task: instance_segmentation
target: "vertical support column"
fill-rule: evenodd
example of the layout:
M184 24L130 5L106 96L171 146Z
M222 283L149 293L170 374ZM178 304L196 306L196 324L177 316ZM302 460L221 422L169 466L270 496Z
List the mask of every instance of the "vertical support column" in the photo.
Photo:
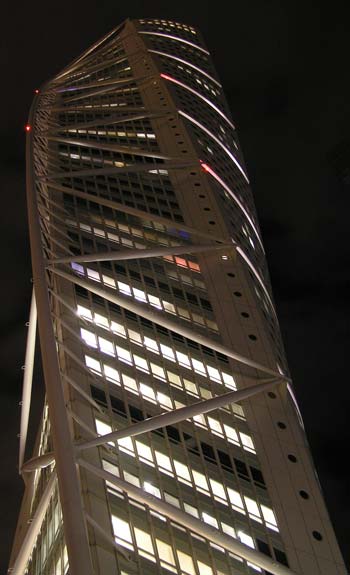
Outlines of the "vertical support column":
M19 473L21 473L25 452L26 443L31 399L32 383L34 363L37 320L37 312L34 287L32 293L30 312L28 331L27 338L23 381L22 400L20 430L19 459Z
M92 565L77 469L61 381L50 307L40 233L39 216L36 199L33 150L33 129L27 133L26 158L26 176L28 215L33 275L38 313L38 323L44 375L58 479L59 491L63 517L64 531L68 554L71 575L93 575ZM34 118L36 107L36 98L30 111L29 126L34 126Z

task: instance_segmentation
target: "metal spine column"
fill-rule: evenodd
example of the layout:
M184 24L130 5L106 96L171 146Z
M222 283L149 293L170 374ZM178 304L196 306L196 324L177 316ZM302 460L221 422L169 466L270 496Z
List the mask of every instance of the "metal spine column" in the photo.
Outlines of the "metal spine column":
M28 125L32 128L27 133L26 156L26 177L28 216L33 276L38 314L38 324L43 368L55 456L61 506L63 517L64 531L69 561L69 567L71 575L93 575L93 571L77 470L61 381L55 338L52 324L50 306L46 281L44 260L42 250L39 216L36 198L33 147L33 133L38 99L36 96L30 111Z

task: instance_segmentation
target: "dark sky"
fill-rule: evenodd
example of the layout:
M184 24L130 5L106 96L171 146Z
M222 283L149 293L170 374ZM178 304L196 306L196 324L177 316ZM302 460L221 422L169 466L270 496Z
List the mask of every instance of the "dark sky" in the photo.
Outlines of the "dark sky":
M221 79L238 131L252 185L266 249L274 294L290 367L313 455L333 523L346 561L350 564L350 544L347 536L350 511L350 495L346 465L349 454L349 388L347 362L349 351L349 217L350 169L348 20L336 5L329 4L327 14L320 14L318 2L291 3L274 0L191 2L180 0L135 2L77 0L54 2L37 1L22 3L7 2L1 18L1 130L0 149L2 205L0 215L2 276L0 348L2 460L0 470L0 572L6 572L10 547L20 503L22 484L17 474L18 440L22 371L31 289L31 274L25 200L24 127L34 90L92 43L127 17L170 17L197 26L203 33ZM37 374L34 384L34 397L40 398L41 377ZM33 406L33 421L40 412L39 400Z

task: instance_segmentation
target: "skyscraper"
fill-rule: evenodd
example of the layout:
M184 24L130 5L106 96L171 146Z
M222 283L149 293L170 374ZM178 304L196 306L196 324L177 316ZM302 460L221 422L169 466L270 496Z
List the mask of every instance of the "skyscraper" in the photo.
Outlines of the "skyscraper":
M312 464L281 341L257 218L237 135L213 64L197 29L169 20L127 21L98 42L42 88L34 100L27 128L27 190L34 287L27 347L22 410L19 466L27 484L9 568L12 574L48 575L137 574L230 575L261 573L279 575L341 575L345 571ZM33 456L25 453L37 314L47 398Z

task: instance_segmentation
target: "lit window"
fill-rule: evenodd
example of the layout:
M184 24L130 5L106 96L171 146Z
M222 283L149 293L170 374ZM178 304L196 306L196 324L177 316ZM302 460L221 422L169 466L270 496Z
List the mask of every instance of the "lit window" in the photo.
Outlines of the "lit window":
M211 379L221 382L220 374L218 370L217 369L210 366L207 366L208 372Z
M125 547L129 549L133 550L132 539L130 528L129 524L116 516L112 515L112 520L113 530L115 537L116 541Z
M205 368L203 363L193 358L191 359L194 370L198 373L206 374Z
M202 515L203 520L205 523L210 525L216 528L218 528L218 523L216 519L207 513L203 512Z
M122 336L125 337L126 337L126 335L125 328L120 324L114 321L112 321L111 324L111 328L112 332Z
M236 390L237 388L234 380L232 376L224 372L222 372L222 377L225 385L230 388Z
M133 354L134 361L137 368L141 369L141 370L146 372L149 373L149 370L147 362L145 359L135 354Z
M186 512L193 516L197 518L199 518L199 514L197 509L193 506L189 504L184 502L184 508Z
M177 551L177 555L181 570L190 575L194 575L196 574L194 566L193 561L190 555L187 554L178 550Z
M120 360L130 364L132 363L132 360L130 352L118 346L116 346L116 350L118 357Z
M244 500L249 514L260 517L260 514L258 506L256 502L250 498L246 496L244 496Z
M239 445L239 439L236 431L230 426L226 424L224 424L224 428L228 441Z
M166 492L164 492L164 497L166 502L175 507L180 508L180 504L179 499Z
M100 362L89 356L85 355L85 362L87 367L96 372L101 373L101 367Z
M134 342L140 345L142 345L142 339L140 334L133 330L129 329L127 330L129 338Z
M151 484L148 482L144 482L144 489L146 492L151 494L158 498L161 498L160 490L155 486Z
M215 432L219 434L220 435L222 435L222 427L220 423L216 420L208 416L208 422L211 430L215 433Z
M119 281L117 282L119 290L123 293L127 294L128 295L132 295L131 290L128 284L126 284L122 282Z
M157 538L156 537L156 542L159 558L160 556L160 561L162 566L166 567L166 564L171 564L169 565L175 566L175 561L173 553L171 546Z
M196 395L198 395L197 386L192 382L186 379L184 379L184 385L187 391Z
M181 387L181 381L180 377L176 374L172 373L172 372L167 370L167 374L170 382L175 385L179 387Z
M147 558L150 559L152 558L148 555L154 555L154 551L153 547L152 540L149 534L142 530L136 527L134 527L134 531L137 544L137 545L139 549L147 552Z
M101 420L95 419L95 423L97 432L99 436L103 436L107 434L112 432L112 427ZM112 446L114 445L112 441L111 441L107 443Z
M138 301L147 302L147 300L145 292L141 290L134 288L133 287L133 292L135 297Z
M74 262L71 265L72 269L79 274L84 275L85 271L83 267L81 265Z
M99 336L98 338L99 344L101 351L105 353L113 356L115 355L113 343L108 340Z
M205 491L209 491L209 489L207 481L205 476L201 473L196 471L197 470L192 470L193 478L194 476L194 481L196 486L205 490Z
M222 499L226 500L226 494L222 484L210 478L211 479L209 479L212 490L215 496L217 496Z
M181 365L185 365L187 367L191 367L189 357L186 355L180 352L176 351L176 356L178 361Z
M154 351L159 352L158 347L156 340L150 338L145 336L144 339L144 343L146 348L151 350Z
M251 536L247 534L242 531L238 531L238 536L242 543L254 549L255 547L254 542Z
M277 527L277 524L276 519L274 513L271 509L266 506L261 504L261 508L263 516L267 524L269 524L269 526L273 526Z
M169 471L172 471L171 461L169 457L165 455L158 451L155 451L156 460L158 465L163 468Z
M123 451L125 451L133 453L134 451L133 445L132 441L130 437L125 437L127 438L123 438L117 441L118 445L121 449Z
M125 471L123 472L124 476L124 480L133 485L140 487L140 481L138 477L132 474Z
M182 478L188 481L191 481L191 479L188 468L187 466L176 460L174 460L174 465L176 472L180 479L181 478Z
M173 405L171 399L166 395L160 392L157 392L157 399L160 404L165 406L170 409L172 409Z
M151 362L150 361L151 370L153 375L163 380L165 380L165 373L162 367L158 366L158 365Z
M97 348L97 346L96 337L94 333L87 330L83 328L81 328L80 331L82 339L83 339L88 346L92 347Z
M243 504L242 499L239 493L231 488L227 488L228 493L230 501L233 507L237 510L244 513L244 508Z
M234 538L236 538L236 534L234 528L231 526L223 522L221 522L221 525L223 532L229 535Z
M169 313L175 314L176 312L174 305L169 302L163 300L163 302L164 310Z
M88 268L87 271L87 272L89 279L100 282L100 276L98 272L94 270Z
M173 350L169 346L162 344L160 344L160 348L163 356L172 360L173 361L175 361L175 356Z
M119 374L118 371L111 367L107 365L104 365L104 372L107 379L113 382L119 382L120 380Z
M77 314L85 318L92 320L92 314L90 310L80 305L77 306Z
M200 575L213 575L213 571L212 571L211 567L205 564L200 561L197 561L198 568Z
M155 400L155 394L152 388L146 384L140 383L139 385L141 394L144 396L152 399Z
M115 281L111 277L104 275L102 275L102 277L103 283L109 287L114 288L116 287Z
M149 461L153 461L153 459L152 452L150 448L144 444L138 441L136 441L136 446L139 457Z
M155 296L149 294L148 297L149 301L151 305L158 308L159 309L161 309L161 302L159 298Z
M250 436L244 433L240 432L239 433L243 446L249 451L255 452L254 444Z
M101 326L105 328L108 328L109 326L108 321L106 317L101 315L97 313L94 313L94 320L96 324Z
M124 374L122 374L122 378L124 386L133 390L139 391L138 390L135 378L132 378Z

